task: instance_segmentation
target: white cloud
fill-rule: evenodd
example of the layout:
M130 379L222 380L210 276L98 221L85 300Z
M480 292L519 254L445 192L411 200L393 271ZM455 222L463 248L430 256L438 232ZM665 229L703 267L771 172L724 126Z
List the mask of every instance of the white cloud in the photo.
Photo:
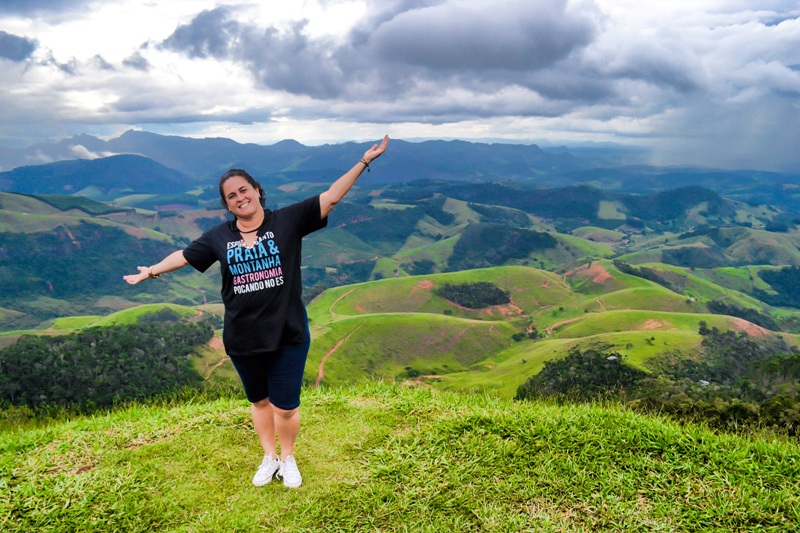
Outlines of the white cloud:
M82 132L104 135L135 128L175 134L227 136L247 142L271 142L285 137L307 142L376 138L386 132L407 138L490 138L526 141L614 140L651 145L659 162L685 162L800 170L800 157L786 135L796 135L800 117L800 9L795 1L695 0L653 0L644 8L639 0L316 0L260 3L225 0L63 2L9 2L0 7L0 25L9 37L5 61L0 50L0 86L5 98L0 114L0 138L38 140Z

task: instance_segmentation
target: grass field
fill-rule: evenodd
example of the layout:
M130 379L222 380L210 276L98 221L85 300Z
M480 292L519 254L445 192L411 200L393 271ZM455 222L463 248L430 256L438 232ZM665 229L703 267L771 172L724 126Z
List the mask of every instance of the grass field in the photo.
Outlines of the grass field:
M446 393L374 382L350 389L312 389L303 393L303 424L295 453L305 480L299 489L286 489L278 480L257 489L250 481L262 455L251 427L249 406L244 399L191 400L120 408L107 414L52 423L43 428L0 433L0 529L9 533L39 531L125 532L182 531L224 532L265 530L279 532L437 532L742 531L788 532L800 525L800 449L795 443L714 434L703 428L640 415L609 406L557 406L541 403L515 403L483 395Z

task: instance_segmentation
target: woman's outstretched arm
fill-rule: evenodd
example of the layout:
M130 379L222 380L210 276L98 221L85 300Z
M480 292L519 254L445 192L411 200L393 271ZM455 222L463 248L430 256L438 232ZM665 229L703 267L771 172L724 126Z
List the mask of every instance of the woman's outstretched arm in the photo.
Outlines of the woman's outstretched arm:
M126 282L133 285L137 284L149 278L155 278L164 273L175 271L189 264L183 255L182 250L174 252L158 263L149 267L141 266L137 267L139 271L137 274L127 275L123 277Z
M320 196L320 204L321 218L325 218L342 199L352 187L356 181L371 162L381 155L386 149L390 138L386 134L380 144L375 144L368 150L364 154L363 158L350 170L333 183L327 191L323 192Z

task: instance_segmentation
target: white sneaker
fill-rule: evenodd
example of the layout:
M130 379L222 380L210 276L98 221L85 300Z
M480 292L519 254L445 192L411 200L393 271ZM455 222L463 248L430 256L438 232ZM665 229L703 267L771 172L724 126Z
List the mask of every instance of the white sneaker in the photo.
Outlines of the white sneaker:
M262 462L252 480L254 486L259 487L268 484L272 479L281 466L282 462L278 459L270 456L265 456Z
M277 475L279 478L283 478L284 486L291 488L296 488L301 486L302 482L302 477L300 473L295 460L293 456L289 455L285 460L281 462Z

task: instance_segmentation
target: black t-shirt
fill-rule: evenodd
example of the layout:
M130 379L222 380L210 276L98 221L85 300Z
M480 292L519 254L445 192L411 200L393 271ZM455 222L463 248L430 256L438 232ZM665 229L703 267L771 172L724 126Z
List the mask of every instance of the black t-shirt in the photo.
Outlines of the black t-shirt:
M225 309L223 340L227 354L237 356L256 355L277 350L281 345L301 343L305 338L306 318L305 309L302 302L301 259L302 237L327 226L327 218L321 219L319 195L274 211L265 210L264 221L258 230L255 246L247 248L234 220L223 223L209 230L182 251L188 263L203 273L216 261L220 261L222 278L221 294Z

